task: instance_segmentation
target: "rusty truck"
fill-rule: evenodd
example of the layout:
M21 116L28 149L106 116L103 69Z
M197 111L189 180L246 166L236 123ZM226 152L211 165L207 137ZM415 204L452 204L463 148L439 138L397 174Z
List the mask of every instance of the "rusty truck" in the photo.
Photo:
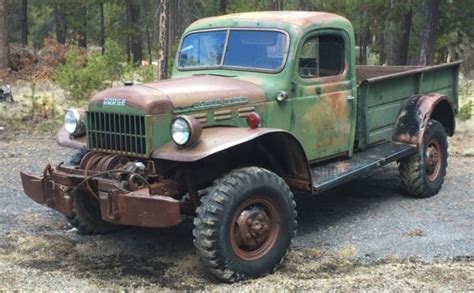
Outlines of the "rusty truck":
M56 166L47 165L41 176L20 173L25 193L35 201L58 211L83 235L102 234L132 226L163 228L178 225L184 217L194 217L194 244L199 255L216 277L228 282L257 277L271 272L281 263L295 236L297 224L295 193L312 197L392 162L398 162L402 185L407 195L417 198L431 197L440 191L446 174L448 151L447 137L455 133L455 115L458 109L458 75L460 62L431 66L356 66L355 39L352 24L345 18L331 13L278 11L241 13L201 19L189 26L182 36L170 79L142 84L128 83L94 94L86 109L71 109L65 114L64 127L57 132L58 145L78 150L70 161Z

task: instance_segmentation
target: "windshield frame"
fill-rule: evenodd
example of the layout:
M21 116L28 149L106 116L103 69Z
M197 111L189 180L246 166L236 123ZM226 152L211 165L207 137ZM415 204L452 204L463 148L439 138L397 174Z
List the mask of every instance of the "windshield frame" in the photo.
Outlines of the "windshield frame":
M197 30L191 31L185 34L182 38L179 48L176 55L175 62L175 66L178 71L193 71L202 70L225 69L234 70L255 72L274 73L279 73L285 68L288 58L291 39L289 33L281 29L269 28L239 27L241 28L218 28ZM261 31L276 32L283 33L286 38L286 45L284 49L284 54L283 59L279 68L273 69L269 69L254 67L236 66L232 66L224 65L230 33L232 31ZM222 31L226 32L226 34L223 51L220 64L213 66L205 66L183 67L179 67L179 60L183 43L186 37L192 34L200 33L205 32L211 32L214 31Z

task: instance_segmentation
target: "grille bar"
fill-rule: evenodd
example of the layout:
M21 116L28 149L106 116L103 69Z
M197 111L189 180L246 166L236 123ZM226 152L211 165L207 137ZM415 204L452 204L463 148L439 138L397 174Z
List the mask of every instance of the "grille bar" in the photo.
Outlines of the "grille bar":
M86 112L87 129L89 148L94 150L122 154L128 154L142 156L147 156L145 116L124 114L100 112Z

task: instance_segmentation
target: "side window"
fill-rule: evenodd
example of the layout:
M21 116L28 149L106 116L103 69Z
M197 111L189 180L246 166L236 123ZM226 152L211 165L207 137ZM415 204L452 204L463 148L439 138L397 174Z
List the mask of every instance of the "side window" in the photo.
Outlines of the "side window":
M344 69L344 41L342 37L334 35L324 35L307 39L303 45L299 61L299 73L302 78L312 78L339 75Z

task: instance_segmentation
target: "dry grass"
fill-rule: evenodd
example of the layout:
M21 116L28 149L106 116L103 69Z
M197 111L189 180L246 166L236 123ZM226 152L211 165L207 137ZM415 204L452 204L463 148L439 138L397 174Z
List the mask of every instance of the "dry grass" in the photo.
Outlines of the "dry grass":
M111 247L109 243L101 241L78 243L61 236L37 236L12 234L7 241L12 245L4 247L0 258L0 290L24 289L47 290L96 290L101 289L122 290L126 289L152 291L163 289L179 289L221 291L267 291L272 292L284 290L399 290L448 290L465 291L474 289L474 263L469 261L426 263L410 260L401 260L392 257L371 265L359 263L353 258L356 252L353 246L347 246L331 252L308 248L291 251L287 259L277 272L262 278L233 284L221 284L208 276L196 255L191 250L177 257L140 256L133 252L125 252L120 248Z

